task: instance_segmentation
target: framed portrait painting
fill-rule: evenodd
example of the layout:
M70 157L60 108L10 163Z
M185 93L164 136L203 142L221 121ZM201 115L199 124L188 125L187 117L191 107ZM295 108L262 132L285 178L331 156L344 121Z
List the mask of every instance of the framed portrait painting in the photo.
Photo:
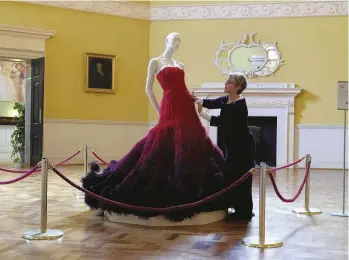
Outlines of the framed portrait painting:
M85 53L86 67L86 82L84 88L84 92L101 93L107 93L111 94L115 93L115 79L116 55L107 55L101 54Z

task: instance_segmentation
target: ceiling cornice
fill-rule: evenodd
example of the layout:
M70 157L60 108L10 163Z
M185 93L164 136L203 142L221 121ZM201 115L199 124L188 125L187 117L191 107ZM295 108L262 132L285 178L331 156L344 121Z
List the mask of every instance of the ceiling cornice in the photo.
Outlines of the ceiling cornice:
M260 18L300 17L315 16L341 16L348 15L348 1L328 1L316 2L312 1L298 2L291 2L269 3L233 4L209 5L192 5L167 7L163 6L155 7L151 9L151 21L164 20L192 20L225 19L237 19Z
M34 0L32 1L19 1L23 2L48 6L84 11L98 13L111 15L131 18L145 20L150 20L150 6L136 4L120 1L100 1L102 0L96 1L40 1Z
M264 2L230 4L198 5L194 4L170 6L152 6L142 5L120 1L21 1L37 4L78 10L132 18L137 19L154 21L169 20L191 20L234 19L265 18L298 17L339 16L348 16L348 1L307 1L301 2L295 1L274 3Z

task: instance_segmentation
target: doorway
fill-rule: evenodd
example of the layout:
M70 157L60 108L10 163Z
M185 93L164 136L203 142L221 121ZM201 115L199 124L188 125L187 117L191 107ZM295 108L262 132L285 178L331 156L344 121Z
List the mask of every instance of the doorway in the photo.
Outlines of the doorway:
M0 57L0 95L1 119L0 124L1 132L8 147L7 159L14 150L19 163L34 166L40 161L42 156L43 124L43 107L44 71L44 58L34 59L31 60L6 57Z
M46 41L51 39L56 33L55 31L51 30L18 26L6 24L0 24L0 61L2 57L14 60L24 60L28 62L27 80L25 98L25 111L26 115L25 122L25 163L33 166L37 164L41 159L43 151L43 121L44 85L45 59L39 57L45 57Z

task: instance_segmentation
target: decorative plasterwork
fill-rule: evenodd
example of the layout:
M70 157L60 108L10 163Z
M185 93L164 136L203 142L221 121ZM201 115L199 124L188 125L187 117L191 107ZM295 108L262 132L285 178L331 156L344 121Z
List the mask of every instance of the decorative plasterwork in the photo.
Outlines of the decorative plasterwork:
M10 35L15 36L26 37L42 39L46 40L47 39L54 35L55 35L55 31L42 29L24 27L8 25L4 24L0 24L0 34L3 35Z
M36 0L32 1L22 1L25 2L29 2L33 4L38 4L57 7L79 10L117 16L127 17L136 19L149 20L150 14L150 7L148 6L130 3L125 2L121 1L100 1L102 0L96 1L39 1Z
M99 13L145 20L157 21L162 20L185 20L208 19L233 19L256 18L289 17L316 16L343 16L348 15L348 6L347 1L320 1L316 2L312 1L275 3L263 3L259 2L248 4L226 4L204 5L198 5L194 4L190 5L164 6L149 6L136 4L120 1L53 1L21 1L31 3L72 9Z
M152 7L151 12L151 20L185 20L208 19L232 19L255 18L287 17L321 16L341 16L348 15L348 5L347 1L327 1L317 2L313 1L297 2L290 2L284 3L264 3L242 4L228 4L206 5L167 6Z
M32 28L21 27L17 26L5 25L0 24L0 57L7 57L23 59L32 59L44 56L45 50L45 41L51 37L55 35L55 31Z

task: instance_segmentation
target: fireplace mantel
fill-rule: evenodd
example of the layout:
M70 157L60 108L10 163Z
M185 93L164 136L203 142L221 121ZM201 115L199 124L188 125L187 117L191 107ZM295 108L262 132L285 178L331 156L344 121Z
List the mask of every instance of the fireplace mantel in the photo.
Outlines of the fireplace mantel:
M294 115L295 97L303 90L295 87L295 83L249 83L247 88L243 94L246 99L249 111L249 116L266 116L277 117L277 154L276 163L278 167L294 161L294 129L295 131ZM224 90L224 83L203 83L200 88L194 88L193 91L198 97L205 98L216 98L225 95ZM206 128L209 135L213 142L217 144L217 128L209 126L209 123L202 119L202 123ZM217 116L220 112L219 110L211 110L210 113Z
M247 88L244 92L244 96L257 95L263 95L261 96L270 95L274 95L291 96L295 97L303 90L300 88L296 88L294 83L249 83ZM219 97L224 91L224 83L202 83L200 88L194 88L195 93L206 93L210 95L215 95L216 93Z

